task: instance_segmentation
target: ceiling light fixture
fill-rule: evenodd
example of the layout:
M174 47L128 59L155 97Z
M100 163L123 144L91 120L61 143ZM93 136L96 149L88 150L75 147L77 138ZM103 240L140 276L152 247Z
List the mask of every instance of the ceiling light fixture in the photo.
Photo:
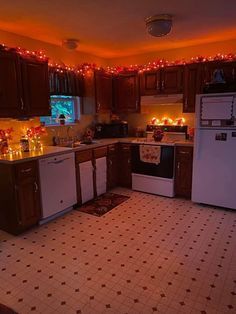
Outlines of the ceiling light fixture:
M161 37L166 35L171 31L172 27L172 15L168 14L161 14L157 15L154 15L149 17L145 19L146 25L147 30L150 35L157 37Z
M77 39L69 38L71 39L66 39L62 41L62 45L63 47L68 49L71 50L75 50L78 46L79 40Z

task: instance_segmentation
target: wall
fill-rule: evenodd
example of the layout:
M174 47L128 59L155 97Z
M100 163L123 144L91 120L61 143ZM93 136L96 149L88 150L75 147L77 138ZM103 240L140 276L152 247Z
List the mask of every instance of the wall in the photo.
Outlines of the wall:
M150 122L153 117L160 119L164 117L168 117L174 120L174 119L182 117L186 119L186 124L190 127L194 127L195 121L195 114L191 113L182 113L182 104L167 104L163 105L153 105L145 106L141 107L141 113L137 113L133 114L123 115L122 118L128 122L129 126L129 132L131 136L135 135L135 130L137 127L141 127L145 130L146 125Z
M119 65L123 65L127 66L133 64L145 64L162 58L169 61L181 60L182 59L189 60L193 57L198 56L214 56L218 53L222 53L226 54L231 53L236 53L236 40L227 40L229 41L224 41L201 45L185 47L180 48L176 49L156 51L152 52L148 52L144 54L139 54L121 58L112 58L106 60L106 65L109 66Z
M104 59L91 54L82 53L78 51L71 51L62 47L44 42L15 34L8 32L0 30L0 43L4 44L10 47L15 47L19 46L26 49L34 51L38 51L43 50L48 57L54 61L59 63L62 62L68 65L75 65L88 62L89 63L94 63L100 66L106 64Z

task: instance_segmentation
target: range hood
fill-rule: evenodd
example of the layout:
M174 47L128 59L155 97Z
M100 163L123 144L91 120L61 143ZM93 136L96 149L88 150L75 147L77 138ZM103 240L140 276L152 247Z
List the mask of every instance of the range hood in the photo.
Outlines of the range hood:
M179 104L183 104L183 94L171 94L167 95L162 94L164 95L157 95L145 96L141 96L141 106L150 105L166 105Z

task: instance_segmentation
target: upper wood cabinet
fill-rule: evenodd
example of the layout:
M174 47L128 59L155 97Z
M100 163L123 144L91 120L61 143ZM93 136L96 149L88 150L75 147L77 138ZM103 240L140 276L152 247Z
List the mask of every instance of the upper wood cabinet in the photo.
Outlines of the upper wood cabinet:
M103 71L95 71L95 88L96 108L96 112L102 113L105 112L111 112L113 104L113 82L112 75Z
M140 107L139 84L138 76L137 72L124 72L126 73L121 73L114 77L114 90L113 88L114 96L114 111L118 113L130 113L139 112Z
M48 70L47 61L39 60L35 58L23 57L14 52L1 50L0 53L0 117L7 117L11 118L28 117L44 115L50 115L49 91Z
M202 64L198 63L192 63L194 64L189 64L184 67L184 91L183 108L183 112L186 113L191 113L195 112L195 102L196 94L202 93L203 87L203 68Z
M11 53L4 51L0 51L0 117L4 118L5 117L16 117L20 115L22 110L22 91L20 69L19 56L15 53Z
M21 105L25 115L30 116L45 116L50 115L51 112L49 104L49 87L48 70L48 66L47 62L40 62L34 59L30 59L21 59L21 67L23 90L23 97Z
M160 83L161 92L165 94L169 94L182 93L183 91L183 73L184 67L182 66L170 66L162 69L161 74L161 85Z
M161 74L160 76L161 71L159 70L155 70L151 71L143 72L140 76L140 91L141 95L155 95L159 93L160 93L160 88Z
M222 69L223 71L223 73L226 83L230 84L231 83L235 83L236 81L236 62L234 61L213 61L209 62L205 62L204 65L204 83L211 83L216 69Z
M183 72L184 66L169 66L161 69L143 72L140 76L140 91L141 95L150 95L165 94L169 94L182 93L183 89Z
M50 94L52 95L56 95L77 96L81 96L83 91L83 76L79 73L75 73L74 71L66 70L67 69L60 70L54 67L49 67L49 76Z

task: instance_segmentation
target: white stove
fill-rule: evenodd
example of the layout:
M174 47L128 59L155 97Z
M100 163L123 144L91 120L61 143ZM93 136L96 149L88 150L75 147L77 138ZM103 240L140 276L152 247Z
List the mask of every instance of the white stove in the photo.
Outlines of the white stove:
M132 189L135 190L170 197L174 197L174 165L175 143L177 142L186 140L187 126L163 126L147 125L146 138L138 138L132 141L133 144L138 144L132 146ZM147 150L152 151L152 156L151 161L147 160L143 160L140 149L143 150L143 145L160 146L159 153L160 158L158 163L151 163L156 159L152 157L156 155L156 149L151 149L147 148ZM161 128L164 133L164 135L161 141L154 141L153 136L153 132L156 128Z

